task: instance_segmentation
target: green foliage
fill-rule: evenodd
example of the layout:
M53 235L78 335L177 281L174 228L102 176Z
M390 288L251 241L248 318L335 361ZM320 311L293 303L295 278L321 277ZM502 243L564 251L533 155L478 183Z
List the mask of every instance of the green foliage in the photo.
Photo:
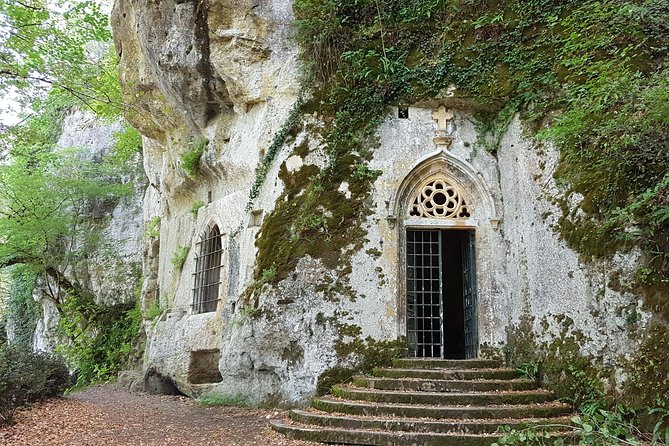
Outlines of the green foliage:
M61 395L70 382L70 376L64 361L60 358L42 353L34 353L22 346L14 346L0 345L0 425L11 421L13 413L18 407L50 397Z
M45 297L51 298L60 312L60 330L69 343L61 347L71 365L77 370L79 383L109 378L126 365L131 349L130 339L138 332L138 314L123 306L107 307L98 303L72 273L100 247L100 230L117 201L133 192L133 183L139 176L141 139L138 133L126 125L117 135L118 140L110 152L101 159L84 148L57 148L64 115L78 109L88 109L98 118L119 119L123 111L117 72L117 57L112 45L107 15L100 10L99 2L57 2L0 0L2 31L0 50L0 94L20 100L23 121L14 127L4 128L0 138L2 161L0 165L0 266L22 265L13 271L15 288L10 310L19 323L18 341L28 345L35 317L31 292L37 275L48 275L52 286L45 290ZM35 364L36 380L40 377L39 364ZM38 393L40 383L29 383Z
M248 396L246 396L240 393L225 395L212 394L198 399L198 404L205 406L224 406L247 407L251 406Z
M262 271L261 278L262 283L269 283L273 281L276 277L277 272L276 268L273 266L269 268Z
M152 320L161 315L162 311L162 310L158 304L158 303L154 301L151 304L145 311L144 314L144 319L151 320Z
M189 253L189 246L178 246L175 251L171 259L172 264L176 270L181 271L184 265L186 260Z
M575 444L585 446L621 446L626 445L633 446L645 444L660 445L666 445L669 440L669 428L665 431L660 429L650 435L641 432L635 425L636 413L625 407L618 405L611 409L604 408L597 404L591 404L583 407L580 414L572 418L570 425L548 425L515 430L508 427L501 429L502 437L491 446L509 445L530 446L562 446L566 444ZM554 428L561 428L561 432L557 433Z
M355 164L355 170L351 174L351 178L361 181L368 180L372 181L376 179L381 173L381 171L374 171L370 170L367 164L361 163Z
M72 241L78 236L82 246L87 247L93 242L96 236L95 228L102 218L94 209L106 207L132 192L132 185L122 183L123 173L121 167L106 159L99 161L87 159L81 149L55 149L55 143L60 131L62 117L66 110L61 97L52 94L45 104L45 113L29 120L5 133L2 140L10 156L8 163L0 165L0 186L3 191L0 202L0 267L18 263L29 264L39 272L77 261L88 254L87 248L74 250Z
M10 268L10 283L8 309L14 328L13 333L14 337L11 341L14 346L28 350L32 349L33 337L37 321L42 315L42 310L41 305L36 302L33 297L33 290L35 286L36 275L33 269L28 266L22 265L17 265Z
M141 167L141 163L137 162L138 159L142 152L142 141L141 136L137 130L125 122L124 122L121 130L114 134L116 139L109 158L116 166L132 166L136 168Z
M193 218L197 218L197 217L199 210L200 209L205 206L205 203L203 201L199 200L192 205L190 211L193 216Z
M146 226L145 232L145 236L149 238L157 238L160 236L160 232L161 216L153 216L149 221Z
M59 330L70 342L58 346L58 351L62 353L76 374L78 386L113 379L118 372L128 367L132 357L134 344L138 335L142 319L139 304L125 304L107 305L96 303L90 294L70 295L61 308L61 318L59 322Z
M572 210L565 199L559 229L571 246L588 255L609 256L619 250L638 245L647 254L640 278L645 289L653 293L648 305L668 315L669 306L663 298L669 285L669 178L669 105L667 84L669 36L669 12L663 0L583 1L567 0L488 2L482 1L328 0L295 0L296 38L302 49L302 56L317 82L316 107L328 123L323 135L331 158L328 170L315 181L326 189L336 185L326 177L361 176L359 168L370 148L369 138L388 106L444 97L450 86L456 86L458 102L478 115L483 144L496 151L501 136L514 114L520 111L531 129L545 128L538 137L556 143L563 154L556 175L567 196L580 193L585 199ZM279 206L275 212L314 214L306 202L293 206ZM312 181L302 181L301 188L307 193L314 188ZM306 250L286 247L296 257ZM356 225L354 219L345 220L348 226ZM261 259L265 247L259 246Z
M116 70L116 55L110 46L111 35L106 14L100 8L100 4L93 1L49 3L41 0L23 2L12 0L5 0L0 3L3 30L2 43L0 50L0 90L4 95L11 90L26 107L32 105L35 97L43 97L50 91L67 95L101 115L108 116L120 116L121 99Z
M189 143L187 151L179 155L181 161L180 166L189 178L194 179L199 175L199 162L207 147L208 141L205 137L201 137L194 140Z

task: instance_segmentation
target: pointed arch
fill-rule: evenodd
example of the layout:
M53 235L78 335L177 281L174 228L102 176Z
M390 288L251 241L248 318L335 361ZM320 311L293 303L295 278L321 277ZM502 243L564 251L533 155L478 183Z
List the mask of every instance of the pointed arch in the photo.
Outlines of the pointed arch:
M481 175L466 161L447 151L439 149L418 160L409 171L400 185L392 202L391 214L396 218L402 220L411 220L418 217L457 220L464 224L476 225L488 220L497 219L496 207L490 189ZM440 195L438 200L430 200L430 195L441 188L445 193Z

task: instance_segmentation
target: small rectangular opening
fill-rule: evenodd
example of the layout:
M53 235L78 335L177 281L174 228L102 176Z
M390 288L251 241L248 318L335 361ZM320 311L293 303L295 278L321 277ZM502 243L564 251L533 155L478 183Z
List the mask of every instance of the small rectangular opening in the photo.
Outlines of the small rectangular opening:
M222 377L218 368L218 364L220 357L220 350L216 349L210 350L200 350L191 352L188 373L188 381L193 384L207 384L218 383L222 381Z
M409 108L405 106L399 106L398 109L398 118L401 119L408 119L409 117Z

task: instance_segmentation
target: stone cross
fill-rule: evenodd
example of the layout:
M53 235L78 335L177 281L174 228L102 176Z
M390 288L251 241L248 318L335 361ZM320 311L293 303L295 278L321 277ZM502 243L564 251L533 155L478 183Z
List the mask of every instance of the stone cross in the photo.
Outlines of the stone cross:
M449 124L451 124L454 117L452 110L447 110L445 106L441 105L436 112L434 112L432 116L434 120L437 124L437 132L439 136L450 133L451 127Z
M453 125L454 114L451 110L447 110L445 106L441 105L438 110L433 113L432 117L436 124L436 136L434 139L435 143L440 146L450 146L453 141L453 137L454 123Z

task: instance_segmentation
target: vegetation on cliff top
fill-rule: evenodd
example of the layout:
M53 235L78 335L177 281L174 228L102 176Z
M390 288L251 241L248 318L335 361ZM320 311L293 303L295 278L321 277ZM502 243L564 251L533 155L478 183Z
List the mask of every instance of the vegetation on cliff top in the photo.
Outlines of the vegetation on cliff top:
M563 155L555 176L565 193L559 199L563 211L558 229L569 244L587 256L609 256L636 246L644 253L637 281L648 293L648 307L669 318L669 304L665 298L669 284L669 90L666 79L669 74L669 7L664 0L584 1L534 0L530 1L460 0L295 0L297 38L322 100L316 107L329 123L324 135L332 167L318 178L350 178L355 164L371 152L368 138L389 105L409 104L432 98L445 97L449 87L454 86L461 103L476 115L493 143L518 111L539 140L554 142ZM304 190L313 189L308 178L297 187ZM275 213L286 212L280 205ZM364 205L353 213L364 212Z

